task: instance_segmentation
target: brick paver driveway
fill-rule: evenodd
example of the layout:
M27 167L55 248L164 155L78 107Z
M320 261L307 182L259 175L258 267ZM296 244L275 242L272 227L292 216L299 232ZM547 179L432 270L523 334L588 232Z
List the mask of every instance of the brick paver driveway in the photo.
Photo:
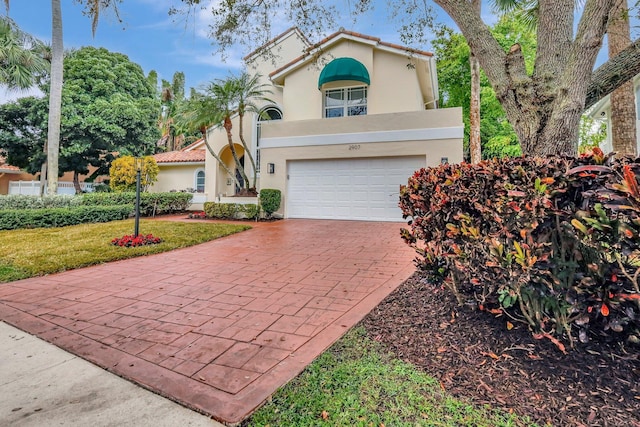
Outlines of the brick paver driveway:
M245 232L189 248L0 285L0 319L38 336L139 384L224 422L238 423L363 317L378 303L412 273L414 253L399 238L400 223L303 220L284 220L265 224Z

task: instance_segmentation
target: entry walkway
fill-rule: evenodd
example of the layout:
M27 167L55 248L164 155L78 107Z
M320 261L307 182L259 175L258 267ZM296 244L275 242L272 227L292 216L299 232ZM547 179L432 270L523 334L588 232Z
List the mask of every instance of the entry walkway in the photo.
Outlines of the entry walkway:
M155 392L229 424L242 420L357 322L413 272L414 253L400 238L400 223L303 220L284 220L263 224L251 230L192 247L155 255L116 262L0 285L0 319L37 336Z

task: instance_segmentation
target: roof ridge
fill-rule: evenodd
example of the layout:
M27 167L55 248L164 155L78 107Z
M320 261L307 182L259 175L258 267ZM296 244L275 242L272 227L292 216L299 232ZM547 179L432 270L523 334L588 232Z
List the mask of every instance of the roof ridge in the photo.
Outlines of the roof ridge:
M323 45L334 39L338 38L340 35L344 35L366 40L375 42L379 45L388 47L393 49L400 50L410 53L432 57L434 53L399 45L394 43L392 43L383 41L378 37L371 36L356 32L343 29L333 33L305 49L304 53L288 63L269 73L269 78L277 74L310 56L312 51L318 49Z

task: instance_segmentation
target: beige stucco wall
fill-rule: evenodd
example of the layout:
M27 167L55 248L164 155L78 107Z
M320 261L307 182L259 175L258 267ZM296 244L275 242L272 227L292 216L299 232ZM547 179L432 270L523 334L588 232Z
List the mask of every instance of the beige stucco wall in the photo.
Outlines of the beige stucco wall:
M283 199L279 213L286 217L285 202L287 186L288 163L295 160L318 159L331 159L408 156L425 156L425 167L437 166L444 157L451 163L460 163L463 159L462 134L462 108L452 108L408 113L342 118L336 126L327 127L322 125L328 120L334 121L339 119L324 119L311 121L270 123L262 132L272 137L280 135L326 135L327 144L265 148L261 149L261 188L273 188L282 190ZM346 144L331 144L332 134L337 130L344 132L359 132L364 130L377 131L419 129L433 128L434 132L441 128L450 128L453 134L457 128L460 137L422 140L416 140L381 142L369 142L363 141ZM267 174L267 163L274 163L275 174ZM295 138L291 138L291 143L295 145Z
M378 114L409 111L418 111L424 109L422 99L421 91L415 66L416 60L379 50L374 54L374 64L370 72L372 79L368 95L368 106L369 114Z
M285 121L317 119L323 117L323 92L317 88L318 79L323 67L333 59L341 57L348 57L358 60L367 68L372 82L368 87L367 115L395 112L424 110L422 91L417 73L426 70L427 66L415 67L416 63L422 60L375 49L370 45L348 40L344 40L330 48L315 64L311 62L287 74L284 79L283 108ZM362 82L333 82L325 85L323 89L343 87L362 86Z
M191 164L169 165L159 165L158 181L153 184L148 191L157 193L160 192L181 191L190 188L195 188L195 174L198 169L204 169L204 164L200 163L195 163Z
M164 164L158 165L159 169L158 180L150 187L148 191L153 193L178 191L196 187L195 177L196 171L205 169L204 163L191 163L189 164ZM203 201L207 199L207 188L205 183L205 193L194 193L194 197L191 205L188 209L192 210L203 210ZM206 170L205 172L205 181L206 179Z
M283 91L282 87L272 85L269 76L271 72L281 67L302 55L307 45L296 31L293 31L280 39L275 44L271 46L268 54L257 54L251 58L247 65L248 72L252 75L260 74L261 77L260 82L271 87L271 93L266 96L272 100L274 105L282 106Z

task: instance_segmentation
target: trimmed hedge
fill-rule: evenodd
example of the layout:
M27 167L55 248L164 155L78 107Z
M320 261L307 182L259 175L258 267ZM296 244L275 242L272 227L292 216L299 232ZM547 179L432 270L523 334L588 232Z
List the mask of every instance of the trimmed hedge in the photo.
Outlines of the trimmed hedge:
M256 204L223 203L209 202L204 202L204 210L207 217L219 219L256 219L260 213L260 207Z
M150 193L141 193L140 210L141 216L151 216L163 214L178 213L186 211L190 207L193 193L178 192ZM135 204L136 196L136 192L113 192L111 193L87 193L82 196L82 204L89 206L110 205Z
M48 195L41 197L37 195L2 195L0 198L0 210L11 209L33 209L56 208L62 208L73 207L81 205L82 201L81 197L70 195L58 195L52 196Z
M281 191L277 189L261 189L259 195L259 199L261 208L263 209L267 217L270 218L274 212L278 210L280 206L281 202Z
M417 171L401 189L400 202L405 218L411 217L408 228L402 230L402 237L418 252L417 266L434 284L449 289L460 303L474 303L481 310L505 314L505 321L525 323L539 338L548 338L564 350L559 339L586 342L590 335L628 341L632 343L640 342L640 159L615 159L595 149L592 154L579 157L521 158L484 161L478 164L449 164Z
M132 205L121 205L117 206L81 206L70 208L50 208L38 209L0 210L0 230L7 230L25 228L39 228L58 227L81 224L82 223L106 222L125 219L129 217L132 211Z

